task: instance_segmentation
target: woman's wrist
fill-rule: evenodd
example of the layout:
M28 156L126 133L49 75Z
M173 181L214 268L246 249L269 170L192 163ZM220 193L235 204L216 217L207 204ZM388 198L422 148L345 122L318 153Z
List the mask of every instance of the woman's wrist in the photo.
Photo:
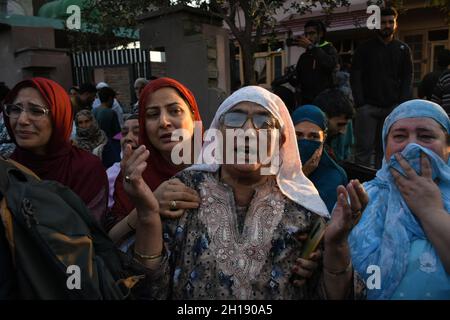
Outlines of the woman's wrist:
M130 220L130 218L131 214L130 214L125 218L126 222L126 223L128 227L131 231L136 231L136 227L134 226Z
M324 263L323 268L324 273L325 273L332 276L340 276L344 275L353 270L352 262L350 259L348 263L344 268L337 266L333 266L327 267Z
M164 250L160 250L160 251L154 254L146 254L142 253L134 248L134 256L142 260L155 260L163 257L164 253Z
M349 250L348 238L347 236L340 240L333 239L335 240L327 241L325 239L324 245L324 249L330 251L328 252L334 251L338 252L342 251L346 251Z
M443 208L429 209L423 210L423 212L414 213L415 216L419 219L422 224L426 224L433 223L434 220L440 216L447 216L448 214L446 210L442 207Z
M333 243L325 244L323 255L323 262L324 268L328 269L333 271L346 269L351 261L350 253L350 249L347 241L341 243Z

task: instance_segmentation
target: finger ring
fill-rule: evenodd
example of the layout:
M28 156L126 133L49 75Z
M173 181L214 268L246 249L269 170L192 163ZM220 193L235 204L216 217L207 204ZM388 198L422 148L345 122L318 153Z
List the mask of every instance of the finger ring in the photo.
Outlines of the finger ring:
M357 209L359 210L355 210L352 215L353 219L358 219L361 215L362 214L361 209Z
M177 204L175 200L172 200L170 203L170 209L173 210L177 209Z
M125 182L130 183L131 181L131 179L127 174L124 179L125 179Z

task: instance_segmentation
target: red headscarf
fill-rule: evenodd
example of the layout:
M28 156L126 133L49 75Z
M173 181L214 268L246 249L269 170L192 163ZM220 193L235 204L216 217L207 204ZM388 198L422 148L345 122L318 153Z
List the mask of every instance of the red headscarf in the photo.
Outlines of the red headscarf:
M176 80L169 78L161 78L153 80L144 88L139 100L139 143L145 145L150 152L150 155L147 161L147 166L143 174L143 178L153 191L163 182L174 176L180 169L165 160L159 151L153 147L147 136L145 128L145 107L152 93L162 88L169 87L174 88L187 103L194 115L194 121L202 121L200 115L196 101L194 96L190 90ZM115 203L112 209L112 213L116 218L121 219L130 213L134 206L124 191L122 173L116 178L114 195Z
M106 174L100 160L92 154L72 146L70 140L73 122L73 118L71 104L69 97L65 90L57 83L51 80L43 78L34 78L20 82L16 85L5 99L5 103L12 103L22 88L32 87L39 91L45 101L50 113L53 131L47 146L47 155L37 155L18 146L12 155L11 158L27 167L37 174L41 179L56 181L71 188L87 205L97 196L103 188L108 186ZM5 124L12 139L16 144L14 135L6 114L4 114Z

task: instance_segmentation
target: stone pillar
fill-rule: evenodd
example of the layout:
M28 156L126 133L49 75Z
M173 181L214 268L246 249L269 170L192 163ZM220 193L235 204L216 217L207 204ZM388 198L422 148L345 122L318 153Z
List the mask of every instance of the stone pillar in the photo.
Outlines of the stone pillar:
M163 48L166 55L166 75L176 79L188 87L194 94L198 102L205 128L209 126L218 107L230 92L230 61L228 31L224 29L222 20L198 9L177 6L141 17L142 27L140 31L141 48L156 50Z

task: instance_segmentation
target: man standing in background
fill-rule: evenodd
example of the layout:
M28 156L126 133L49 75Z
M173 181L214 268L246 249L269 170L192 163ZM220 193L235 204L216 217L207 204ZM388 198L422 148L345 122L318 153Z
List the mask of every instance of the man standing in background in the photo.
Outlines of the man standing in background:
M324 24L318 20L310 20L305 25L305 36L300 36L297 41L298 45L306 49L299 59L296 68L297 72L298 88L300 92L301 100L302 105L311 103L318 94L325 90L334 86L335 82L334 78L338 61L338 55L336 50L331 43L325 41L326 29Z
M355 159L357 163L367 166L372 166L371 157L375 147L375 167L380 167L382 158L381 141L381 131L384 120L394 107L411 98L413 73L411 53L409 47L404 43L394 38L394 34L397 29L397 22L398 12L393 8L389 7L381 10L381 28L375 31L374 37L358 47L353 58L351 77L352 90L355 104L357 109L355 123L356 150Z

